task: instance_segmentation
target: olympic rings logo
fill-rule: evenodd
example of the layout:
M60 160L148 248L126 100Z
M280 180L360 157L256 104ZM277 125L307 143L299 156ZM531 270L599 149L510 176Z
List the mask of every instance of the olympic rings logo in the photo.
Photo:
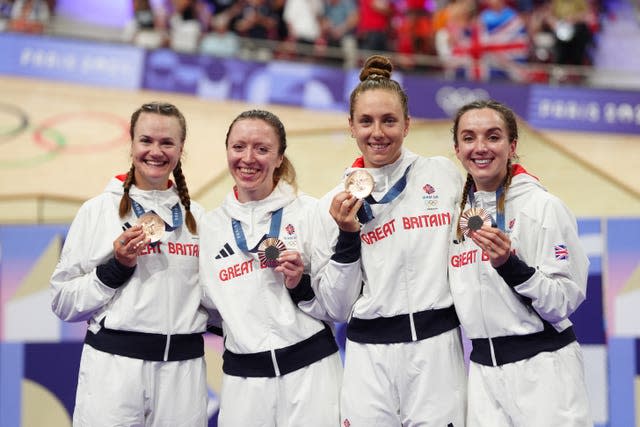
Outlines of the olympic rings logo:
M59 154L86 154L109 150L129 141L129 123L124 119L111 113L86 111L82 112L65 113L52 116L35 125L31 125L28 114L18 106L0 103L0 144L10 143L25 134L30 133L34 144L42 152L9 159L0 159L0 168L17 168L33 166L52 159ZM63 134L59 129L60 126L77 119L81 119L85 122L80 128L84 131L92 132L91 122L95 121L105 123L116 128L116 135L112 138L94 143L83 141L73 144ZM100 128L96 126L95 133L101 133Z

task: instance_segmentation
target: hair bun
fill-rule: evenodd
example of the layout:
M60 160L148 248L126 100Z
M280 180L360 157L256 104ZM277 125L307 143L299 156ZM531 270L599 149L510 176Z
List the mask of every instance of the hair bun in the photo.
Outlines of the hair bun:
M369 78L383 78L390 79L393 70L393 66L389 58L379 55L373 55L367 59L360 74L360 81L363 81Z

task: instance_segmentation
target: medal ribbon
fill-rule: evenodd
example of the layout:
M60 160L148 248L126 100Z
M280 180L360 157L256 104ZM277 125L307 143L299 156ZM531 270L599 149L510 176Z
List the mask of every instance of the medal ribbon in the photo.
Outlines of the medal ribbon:
M269 237L278 238L282 219L283 208L280 208L272 213L269 233L264 235L253 249L249 250L247 246L246 238L241 225L240 221L232 218L232 227L237 246L241 251L254 253L257 252L257 248L263 240Z
M498 209L498 201L504 191L503 185L496 190L496 222L491 225L496 226L502 231L505 231L505 216L504 212L500 212ZM473 207L474 203L474 191L470 191L468 196L470 205Z
M377 201L370 195L363 200L363 204L356 214L361 224L365 224L375 218L370 205L375 204L385 204L391 202L400 195L406 186L408 173L412 165L410 164L406 169L403 175L389 190L382 198L380 201Z
M172 220L173 224L171 225L165 223L165 231L172 231L181 226L183 222L182 212L178 202L171 208L172 216ZM137 217L142 216L145 212L144 208L138 203L135 200L131 199L132 207ZM150 211L155 213L153 210Z

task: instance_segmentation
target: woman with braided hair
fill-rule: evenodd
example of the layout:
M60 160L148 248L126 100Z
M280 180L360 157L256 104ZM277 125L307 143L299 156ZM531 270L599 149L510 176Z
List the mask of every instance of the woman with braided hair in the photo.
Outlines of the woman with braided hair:
M465 419L466 376L460 331L447 276L447 253L462 182L460 174L454 163L443 157L421 157L402 147L410 125L407 95L398 82L390 78L394 67L387 57L375 55L367 59L360 74L360 82L350 95L349 129L362 155L346 170L344 180L321 200L318 218L318 231L323 237L316 239L317 258L329 265L349 262L362 271L357 281L350 276L338 276L342 281L343 295L355 295L355 299L335 298L345 305L347 336L341 404L342 425L391 427L410 426L464 427Z
M511 164L516 157L518 134L516 117L508 107L493 100L468 103L457 112L452 130L456 155L468 174L458 217L456 234L450 249L449 272L455 307L466 335L472 342L468 387L468 425L476 427L553 426L592 427L584 377L582 355L569 318L585 298L589 262L579 242L575 217L560 200L546 191L539 181L518 164Z
M83 204L70 227L58 264L51 278L52 310L63 320L71 322L87 321L88 325L80 366L73 426L163 426L174 425L200 427L207 426L207 396L203 338L208 314L200 305L201 293L198 281L199 242L196 225L204 210L190 199L181 164L186 132L185 118L174 105L163 103L150 103L143 105L132 114L130 126L132 166L128 173L114 177L102 193Z

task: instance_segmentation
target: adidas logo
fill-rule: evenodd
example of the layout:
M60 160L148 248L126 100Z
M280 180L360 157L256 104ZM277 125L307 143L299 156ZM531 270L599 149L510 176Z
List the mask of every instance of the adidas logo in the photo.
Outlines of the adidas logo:
M215 259L219 259L228 257L234 254L235 253L232 248L228 243L225 243L224 248L219 251L218 255L215 256Z

